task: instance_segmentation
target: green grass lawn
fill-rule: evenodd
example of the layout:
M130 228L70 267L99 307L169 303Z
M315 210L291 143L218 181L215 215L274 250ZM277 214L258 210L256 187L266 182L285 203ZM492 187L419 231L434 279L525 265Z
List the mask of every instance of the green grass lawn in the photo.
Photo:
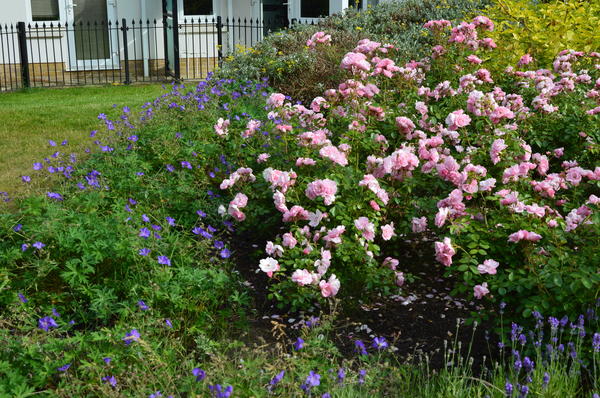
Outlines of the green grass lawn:
M150 85L87 87L78 87L55 89L33 89L17 92L0 94L0 192L5 191L12 195L23 191L24 187L19 176L32 174L32 162L40 161L58 149L68 153L80 150L84 142L89 142L89 132L99 126L98 113L105 113L110 116L116 114L117 110L126 105L135 110L144 103L152 100L164 92L161 84ZM59 145L57 149L49 147L48 140L55 140ZM68 147L60 147L62 140L68 140ZM117 104L117 109L113 108L113 104Z

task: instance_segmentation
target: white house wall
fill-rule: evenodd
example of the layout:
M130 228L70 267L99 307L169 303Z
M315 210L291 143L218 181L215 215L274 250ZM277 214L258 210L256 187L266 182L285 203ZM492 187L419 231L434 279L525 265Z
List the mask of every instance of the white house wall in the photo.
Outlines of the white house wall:
M115 14L120 25L123 18L127 20L128 26L132 26L132 20L135 21L136 30L129 30L127 43L123 44L121 31L111 31L118 36L117 45L111 51L118 52L122 61L126 44L130 60L155 59L164 59L164 39L162 25L162 2L158 0L116 0ZM261 0L221 0L215 10L229 26L223 27L222 50L225 55L240 46L249 47L261 39L264 31L255 24L262 16ZM28 53L30 63L51 63L64 61L67 65L72 50L67 45L67 34L63 28L42 28L42 24L38 23L39 27L28 32ZM180 58L197 58L216 57L218 53L217 42L217 32L211 18L208 23L184 23L185 16L180 11ZM16 22L23 21L35 28L35 23L30 21L29 0L0 0L0 24L13 24L16 31ZM16 34L13 42L6 37L0 45L0 55L15 62L18 58ZM349 0L322 0L330 3L330 13L338 13L348 7ZM300 18L300 0L288 0L288 18ZM61 0L61 26L66 19L66 0ZM139 23L142 19L143 30L139 30ZM147 29L146 21L150 21L150 29ZM233 28L231 24L230 17L233 17ZM228 10L228 2L233 6ZM160 29L154 31L155 26Z

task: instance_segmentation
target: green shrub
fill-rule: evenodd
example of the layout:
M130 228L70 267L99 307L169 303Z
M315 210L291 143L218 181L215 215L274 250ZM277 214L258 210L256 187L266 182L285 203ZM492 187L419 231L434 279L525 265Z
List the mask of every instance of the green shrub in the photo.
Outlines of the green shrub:
M230 57L221 70L217 71L217 76L256 79L268 77L273 88L289 95L296 100L309 101L321 94L326 89L337 86L342 78L338 62L345 53L351 51L359 40L364 38L393 44L404 61L421 58L427 54L423 51L432 40L423 34L422 27L425 22L432 19L446 19L455 20L488 4L490 0L408 0L381 3L364 11L349 10L343 15L335 15L327 18L315 25L297 25L292 28L270 35L247 51ZM315 54L307 49L306 42L316 31L324 31L333 37L332 46L325 51Z
M588 52L600 50L600 0L553 0L541 3L531 0L496 0L494 4L486 8L484 13L496 22L496 30L489 35L498 43L502 43L496 56L490 60L490 68L498 68L502 69L507 66L516 64L522 55L529 54L537 61L537 65L549 65L561 50L570 49Z

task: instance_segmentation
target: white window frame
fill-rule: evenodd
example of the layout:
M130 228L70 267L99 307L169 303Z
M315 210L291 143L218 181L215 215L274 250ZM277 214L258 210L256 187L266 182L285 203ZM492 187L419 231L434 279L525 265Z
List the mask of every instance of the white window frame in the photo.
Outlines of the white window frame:
M220 0L212 0L213 8L213 13L206 15L188 15L184 13L184 7L183 0L178 0L178 13L179 23L183 23L183 19L203 19L216 18L216 16L220 14Z
M25 6L28 23L41 25L42 24L46 24L47 27L51 22L55 27L59 23L61 23L61 27L64 24L65 16L66 15L65 10L65 4L64 0L58 0L59 16L57 20L39 21L33 21L33 17L31 4L31 0L25 0Z

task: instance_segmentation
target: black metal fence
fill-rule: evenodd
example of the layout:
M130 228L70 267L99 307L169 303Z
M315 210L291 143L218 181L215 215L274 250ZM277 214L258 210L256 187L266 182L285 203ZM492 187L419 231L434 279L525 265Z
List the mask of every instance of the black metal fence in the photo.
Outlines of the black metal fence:
M162 81L170 78L178 80L201 79L220 65L224 57L254 45L273 30L288 26L297 21L263 21L239 18L230 20L218 17L209 19L186 19L178 22L176 29L164 20L128 20L79 23L75 24L57 23L26 24L22 22L0 25L0 91L7 91L21 88L97 84L108 84L155 81Z

